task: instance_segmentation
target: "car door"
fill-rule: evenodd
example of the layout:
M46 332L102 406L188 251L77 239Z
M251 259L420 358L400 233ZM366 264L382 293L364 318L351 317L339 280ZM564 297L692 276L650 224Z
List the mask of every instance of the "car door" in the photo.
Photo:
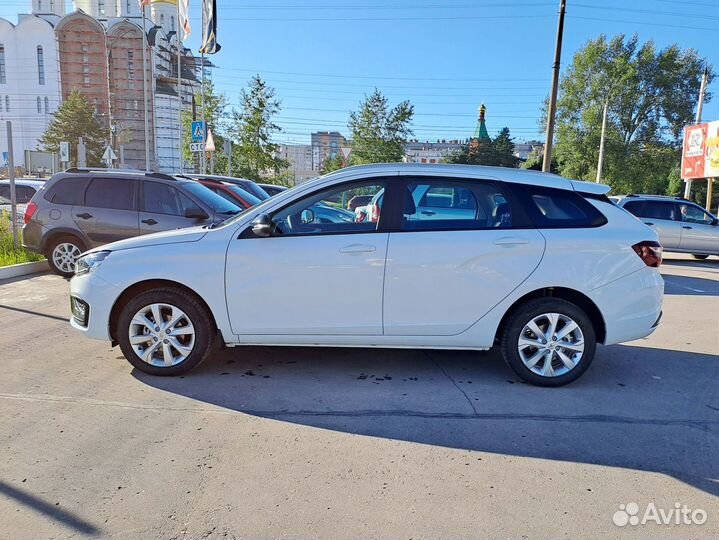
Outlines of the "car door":
M226 283L227 305L233 331L238 334L323 335L380 335L382 331L382 300L387 234L380 232L381 223L348 221L333 222L321 221L312 208L319 203L336 207L353 196L363 194L372 195L386 186L383 179L372 179L326 188L289 203L271 215L271 236L255 237L250 226L232 239L228 247L226 263Z
M677 208L674 201L668 200L664 201L660 200L651 200L646 199L635 201L629 201L624 204L623 208L637 217L647 225L655 229L660 238L660 242L665 249L679 249L681 234L681 226L677 216Z
M197 225L209 216L189 197L173 186L166 183L142 180L142 200L139 217L140 234L148 234L156 232L193 226ZM188 212L199 217L187 217ZM204 214L203 220L198 218Z
M507 188L496 182L435 177L407 179L402 185L404 206L399 232L390 232L387 255L383 318L385 335L454 335L462 332L471 326L525 280L539 264L544 250L544 238L537 230L527 226L526 217L508 202ZM423 214L416 203L419 193L461 202L462 207L453 212L445 207L441 216Z
M74 205L72 217L75 223L85 234L93 246L97 246L138 235L138 215L137 202L138 182L135 178L113 177L92 177L85 193L83 206Z
M682 202L677 204L679 210L678 214L681 219L681 232L680 249L685 251L708 254L719 254L719 227L714 217L695 204Z

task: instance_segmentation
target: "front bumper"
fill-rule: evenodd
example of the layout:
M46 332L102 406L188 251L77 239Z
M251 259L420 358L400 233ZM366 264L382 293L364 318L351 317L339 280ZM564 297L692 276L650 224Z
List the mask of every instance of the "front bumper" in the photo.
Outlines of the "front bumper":
M87 305L86 324L82 324L81 317L71 316L70 323L72 327L89 338L107 341L111 341L109 324L111 312L115 302L121 293L120 289L99 277L95 271L84 275L73 277L70 282L70 296Z

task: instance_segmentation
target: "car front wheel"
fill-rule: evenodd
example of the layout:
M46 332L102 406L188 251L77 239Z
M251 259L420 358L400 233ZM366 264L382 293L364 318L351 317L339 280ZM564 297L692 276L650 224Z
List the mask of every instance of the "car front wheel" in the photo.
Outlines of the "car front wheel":
M125 357L134 367L149 374L166 376L183 374L197 366L213 352L215 331L211 323L212 317L202 302L192 294L179 288L159 288L140 293L126 304L120 314L116 331L116 338Z
M528 301L516 308L508 318L502 333L501 344L502 356L517 375L525 381L535 385L553 387L565 385L579 378L588 368L594 358L596 347L596 337L592 322L583 310L571 302L557 298L539 298Z

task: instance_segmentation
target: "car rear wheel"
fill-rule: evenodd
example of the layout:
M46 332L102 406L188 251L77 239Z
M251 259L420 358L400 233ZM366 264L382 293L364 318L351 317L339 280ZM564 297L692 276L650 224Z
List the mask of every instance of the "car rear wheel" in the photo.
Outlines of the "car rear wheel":
M193 295L181 289L171 288L159 288L138 294L124 306L119 317L116 332L116 338L125 357L134 367L149 374L166 376L182 374L196 367L213 352L215 331L211 322L212 318L206 307Z
M700 254L692 254L693 258L701 260L704 260L708 258L709 256L710 255Z
M66 278L74 275L76 260L86 249L82 241L75 237L70 235L65 235L52 240L47 247L45 254L50 267L53 272Z
M506 321L501 340L501 351L505 360L517 375L525 381L535 385L553 387L565 385L579 378L588 368L594 358L596 347L596 337L592 322L583 310L574 304L565 300L556 298L539 298L528 301L516 308Z

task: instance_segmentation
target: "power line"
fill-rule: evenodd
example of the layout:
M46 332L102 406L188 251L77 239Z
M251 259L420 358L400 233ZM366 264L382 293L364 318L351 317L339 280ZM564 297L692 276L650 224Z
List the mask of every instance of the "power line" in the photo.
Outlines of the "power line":
M663 27L676 28L710 31L715 32L719 32L719 28L713 28L697 26L682 25L663 23L658 23L642 21L633 21L592 17L580 16L567 13L567 16L574 19L597 21L618 23L635 24L655 26Z

